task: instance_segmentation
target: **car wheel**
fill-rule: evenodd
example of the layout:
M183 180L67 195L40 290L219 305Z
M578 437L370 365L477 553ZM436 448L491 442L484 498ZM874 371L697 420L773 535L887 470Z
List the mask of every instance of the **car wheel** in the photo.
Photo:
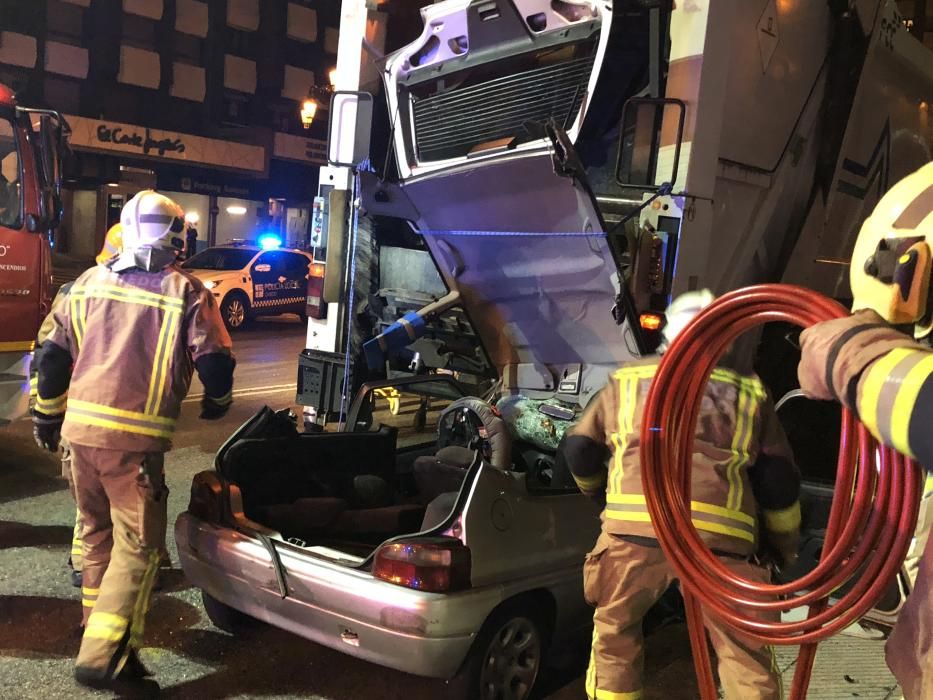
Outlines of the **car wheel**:
M203 590L201 594L203 606L208 617L215 627L231 634L242 633L258 624L255 619L221 602Z
M220 308L222 318L228 330L232 331L243 328L249 320L249 302L244 294L236 292L231 292L224 298Z
M531 605L509 605L492 614L484 625L460 671L448 684L453 696L465 700L528 700L531 696L542 668L548 640L547 627L540 614L536 613Z

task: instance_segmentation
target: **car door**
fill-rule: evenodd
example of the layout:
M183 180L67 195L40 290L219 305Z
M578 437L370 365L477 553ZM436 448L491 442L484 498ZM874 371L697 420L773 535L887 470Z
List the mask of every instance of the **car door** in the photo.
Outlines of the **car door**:
M258 256L252 265L251 274L253 286L253 308L258 311L267 313L282 304L285 276L285 262L282 251L267 251Z
M282 293L282 300L283 306L288 306L287 310L294 313L303 313L306 302L307 284L309 272L310 259L301 253L287 252L282 252L284 281L280 282L283 286Z

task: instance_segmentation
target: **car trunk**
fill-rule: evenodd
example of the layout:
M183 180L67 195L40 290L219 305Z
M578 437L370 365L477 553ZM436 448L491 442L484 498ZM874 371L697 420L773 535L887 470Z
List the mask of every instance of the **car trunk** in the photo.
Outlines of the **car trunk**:
M242 426L217 453L216 468L225 481L238 487L242 498L243 512L248 519L278 533L289 543L321 553L348 554L347 561L364 561L380 543L399 535L431 531L442 532L449 527L462 486L470 481L475 453L448 449L434 456L434 444L398 449L398 429L386 426L357 432L298 433L289 419L265 407Z

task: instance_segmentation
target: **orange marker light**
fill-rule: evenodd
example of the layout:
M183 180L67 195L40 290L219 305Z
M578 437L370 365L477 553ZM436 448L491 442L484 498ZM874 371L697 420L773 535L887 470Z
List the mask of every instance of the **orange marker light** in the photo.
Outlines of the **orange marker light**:
M309 273L311 277L316 277L323 278L325 273L325 268L324 264L318 263L313 263L310 267L310 273Z
M658 314L650 313L640 314L640 324L643 329L651 331L659 330L662 324L662 317Z

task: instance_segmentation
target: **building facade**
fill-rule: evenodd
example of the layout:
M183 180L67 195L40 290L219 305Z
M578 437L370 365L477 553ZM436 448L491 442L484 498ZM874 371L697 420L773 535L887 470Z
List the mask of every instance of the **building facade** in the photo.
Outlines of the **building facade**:
M23 104L62 111L71 126L73 156L66 170L65 218L58 237L57 249L77 257L93 257L125 201L142 188L154 187L178 200L199 231L199 247L251 237L272 229L293 245L306 244L310 209L317 186L317 166L324 162L326 112L307 130L301 126L299 107L314 86L326 86L336 61L340 3L335 0L0 0L0 82L12 87Z

